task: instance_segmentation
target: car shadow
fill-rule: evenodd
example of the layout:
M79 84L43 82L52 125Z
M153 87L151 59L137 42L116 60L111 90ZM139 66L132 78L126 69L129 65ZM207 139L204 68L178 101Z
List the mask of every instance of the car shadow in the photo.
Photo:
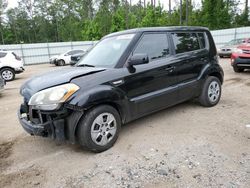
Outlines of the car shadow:
M160 110L151 114L145 116L133 121L123 125L121 130L120 134L124 134L130 131L131 127L137 126L136 127L144 126L145 121L146 122L155 121L158 119L167 118L167 117L175 115L175 113L180 111L180 109L187 108L191 108L189 107L196 108L204 108L195 100L189 100L191 101L184 102L171 107Z
M23 143L21 147L24 147L24 145L28 144L31 148L37 146L35 145L40 145L43 149L38 152L42 155L49 155L54 153L54 154L62 152L67 152L67 154L73 153L78 154L76 153L84 154L86 157L95 155L97 154L88 150L76 143L77 144L72 144L66 141L65 142L53 140L49 138L45 138L33 136L25 136L22 140ZM136 129L141 128L142 130L145 123L146 122L158 121L156 120L158 119L167 118L174 115L184 109L195 108L204 108L200 106L198 102L194 101L189 101L161 110L149 115L142 117L139 119L133 121L122 126L120 133L120 139L125 139L125 135L132 134L131 129L136 127ZM112 148L102 153L106 155L115 150L116 152L116 148ZM118 141L114 146L116 147L120 147Z

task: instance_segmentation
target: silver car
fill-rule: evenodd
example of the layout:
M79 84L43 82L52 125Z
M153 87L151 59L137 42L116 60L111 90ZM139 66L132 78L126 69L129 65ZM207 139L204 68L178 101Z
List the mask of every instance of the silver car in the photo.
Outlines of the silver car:
M235 39L230 41L223 46L218 49L218 54L221 58L224 57L230 57L233 51L233 49L238 48L236 47L243 43L250 43L250 38L245 39L243 38L240 39Z

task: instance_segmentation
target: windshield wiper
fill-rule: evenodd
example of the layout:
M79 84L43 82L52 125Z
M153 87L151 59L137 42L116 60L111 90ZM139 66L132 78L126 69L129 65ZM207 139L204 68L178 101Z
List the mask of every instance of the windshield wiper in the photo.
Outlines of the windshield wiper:
M96 67L94 65L86 64L78 64L77 67Z

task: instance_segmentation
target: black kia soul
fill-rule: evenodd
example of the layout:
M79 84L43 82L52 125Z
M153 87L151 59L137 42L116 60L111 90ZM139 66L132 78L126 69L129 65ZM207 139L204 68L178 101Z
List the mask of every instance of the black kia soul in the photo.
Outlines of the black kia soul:
M109 149L117 140L121 125L154 112L194 98L198 99L203 106L210 107L215 105L219 102L221 95L221 85L223 81L223 71L218 62L216 48L212 37L208 29L200 27L164 27L160 28L144 28L128 30L107 35L91 50L87 54L76 66L58 70L32 78L21 87L21 94L24 98L24 102L21 106L19 113L19 120L24 129L30 134L53 138L59 140L67 140L73 143L77 143L95 152L99 152Z

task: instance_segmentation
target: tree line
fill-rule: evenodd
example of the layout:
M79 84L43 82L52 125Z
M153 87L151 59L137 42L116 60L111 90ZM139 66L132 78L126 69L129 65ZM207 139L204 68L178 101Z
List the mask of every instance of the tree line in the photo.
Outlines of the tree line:
M125 0L19 0L16 8L7 9L8 0L0 0L0 32L1 34L0 43L3 44L35 43L40 42L61 42L68 41L97 40L109 33L132 28L158 26L174 26L181 25L204 26L212 30L244 26L250 26L248 0L245 0L244 6L240 6L240 2L236 0L202 0L201 5L197 6L196 1L188 0L175 0L175 6L171 8L171 0L167 0L168 7L163 8L163 5L153 0L147 3L145 0L138 0L138 4L131 4L131 1ZM244 7L241 11L239 7Z

